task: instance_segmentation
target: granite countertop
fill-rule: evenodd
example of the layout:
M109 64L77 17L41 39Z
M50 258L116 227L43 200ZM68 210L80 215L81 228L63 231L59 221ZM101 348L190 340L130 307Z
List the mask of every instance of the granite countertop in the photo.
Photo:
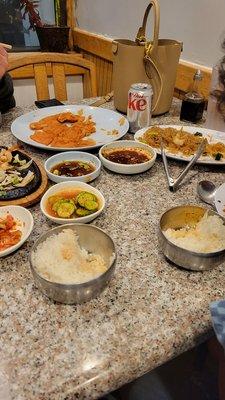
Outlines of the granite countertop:
M145 173L134 176L124 176L111 173L103 168L100 176L92 184L104 194L107 203L105 211L92 223L110 234L115 242L118 254L115 276L104 292L97 298L86 304L74 306L56 304L44 296L34 286L28 263L28 255L32 245L39 235L53 226L40 212L39 204L30 208L35 220L34 230L28 241L14 254L0 260L0 346L1 350L0 367L0 399L9 400L51 400L94 399L132 380L194 346L211 334L211 324L208 304L213 300L225 297L225 268L221 266L209 272L191 272L177 268L167 262L158 249L157 232L160 214L172 206L190 203L199 204L196 194L196 185L198 180L207 179L213 180L217 185L224 183L224 169L210 166L195 166L182 186L176 193L171 193L168 189L161 159L158 158L153 168ZM10 124L13 119L27 110L19 108L3 116L3 125L0 132L2 144L9 145L16 142L10 131ZM153 123L179 123L179 101L175 101L169 115L153 119ZM26 150L41 160L47 159L48 154L25 145ZM169 161L172 174L176 176L184 166L182 162Z

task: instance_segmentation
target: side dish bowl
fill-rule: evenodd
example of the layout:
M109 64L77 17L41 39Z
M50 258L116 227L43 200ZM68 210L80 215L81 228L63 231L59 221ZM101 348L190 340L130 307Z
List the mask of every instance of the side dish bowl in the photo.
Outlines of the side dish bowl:
M0 251L0 257L6 256L15 251L23 245L30 235L32 231L34 223L32 214L26 209L24 207L11 205L12 206L4 206L0 207L0 218L2 218L10 214L16 220L20 222L18 228L21 232L22 234L20 239L19 242L12 246L2 251Z
M55 301L68 304L81 303L88 301L100 294L110 281L114 273L116 258L116 252L114 243L110 236L107 233L93 225L74 224L57 227L52 229L43 234L35 243L31 251L29 260L31 269L36 286L48 297ZM108 267L106 271L98 277L87 282L79 284L67 284L55 283L47 280L40 275L34 265L34 254L39 244L43 242L48 238L68 228L74 230L78 236L80 246L89 252L98 254L103 257Z
M63 182L56 184L52 186L46 191L41 200L40 205L41 210L44 215L49 219L54 222L58 224L84 223L88 223L100 215L103 210L105 206L105 201L104 197L99 190L83 182L67 181L69 182ZM99 206L98 205L98 210L88 215L79 217L71 218L63 218L51 215L47 208L47 204L48 200L51 196L59 194L66 191L74 191L78 190L88 192L94 194L97 198Z
M190 205L185 206L180 206L169 209L162 215L159 224L159 244L164 256L177 265L190 270L199 271L209 270L224 262L225 260L225 248L219 251L205 253L190 251L174 244L165 236L164 231L169 228L178 229L188 226L193 226L200 221L207 210L209 216L212 215L218 216L223 222L225 225L225 219L215 212L198 206Z
M100 173L101 167L101 163L97 157L91 154L85 152L73 151L65 152L56 154L51 157L47 159L44 165L46 172L50 180L57 183L68 181L80 181L88 183L92 181L98 177ZM66 161L81 161L86 163L90 163L94 167L94 171L90 173L84 175L73 177L62 175L57 175L51 172L54 167L59 164Z
M122 140L120 141L112 142L105 145L100 149L99 153L99 157L103 165L108 169L114 172L122 174L135 174L144 172L151 168L155 162L156 157L157 155L155 150L151 147L143 143L130 140ZM104 152L110 150L115 149L130 149L134 150L141 149L143 150L152 157L147 161L139 163L131 164L124 164L111 161L104 157Z

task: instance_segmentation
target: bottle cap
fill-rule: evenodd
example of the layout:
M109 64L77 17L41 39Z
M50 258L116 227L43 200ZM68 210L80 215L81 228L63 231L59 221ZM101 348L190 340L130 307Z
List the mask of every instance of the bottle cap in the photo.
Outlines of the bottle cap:
M202 80L203 76L201 70L199 69L195 72L194 77L193 79L196 80Z

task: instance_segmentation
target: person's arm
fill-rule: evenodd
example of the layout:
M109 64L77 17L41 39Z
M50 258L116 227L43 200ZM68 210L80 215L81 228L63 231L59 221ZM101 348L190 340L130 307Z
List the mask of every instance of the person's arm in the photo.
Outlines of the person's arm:
M13 96L13 85L11 77L6 73L8 66L8 58L6 50L1 46L0 47L0 112L4 113L5 112L9 110L11 108L15 106L15 100Z

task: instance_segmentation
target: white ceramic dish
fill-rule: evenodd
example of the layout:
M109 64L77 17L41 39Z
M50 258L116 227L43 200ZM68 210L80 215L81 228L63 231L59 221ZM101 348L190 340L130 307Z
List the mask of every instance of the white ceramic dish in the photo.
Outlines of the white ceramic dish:
M197 131L198 132L202 133L203 136L207 138L209 143L222 142L225 146L225 136L224 132L203 128L196 126L169 125L161 125L158 127L162 128L166 128L170 127L172 128L179 129L178 130L182 128L186 131L194 135ZM220 161L216 161L214 158L203 156L202 156L198 159L197 163L202 164L221 165L225 165L225 159L221 159ZM166 153L167 157L178 160L183 161L187 161L188 163L192 157L193 156L189 156L185 157L184 155L180 154L173 154L166 151ZM142 137L144 133L147 129L152 128L152 126L148 128L144 128L139 130L135 133L134 138L138 142L141 136ZM156 150L157 154L161 154L161 151L158 147Z
M26 240L27 240L30 235L32 231L34 222L32 214L26 209L24 207L11 205L12 206L4 206L0 207L0 219L8 214L11 214L15 219L21 221L21 225L17 228L21 230L22 234L21 239L18 243L11 247L2 251L0 251L0 257L6 256L15 251L20 247L21 247Z
M99 157L103 165L110 170L117 173L124 174L135 174L144 172L151 168L155 162L157 154L155 150L151 147L143 143L135 141L129 140L121 140L123 141L113 142L105 145L100 149L99 153ZM143 163L137 164L121 164L113 162L105 158L103 155L104 150L114 149L112 148L132 148L136 149L138 148L143 149L152 155L152 158L148 161Z
M49 107L32 111L17 118L11 125L11 130L14 136L21 141L32 146L47 150L61 151L76 150L85 150L98 147L109 142L120 139L121 137L125 135L129 127L129 123L125 117L117 112L110 110L101 108L82 105L68 105L62 106ZM85 117L91 115L96 124L96 132L90 135L89 137L97 142L91 146L71 148L56 147L52 147L36 142L29 137L34 132L29 127L30 123L37 121L45 117L59 113L66 112L71 112L76 113L82 109Z
M77 181L78 182L70 181L62 182L54 185L49 188L45 193L41 200L40 207L43 214L49 219L54 222L58 224L81 223L87 223L93 220L100 215L103 210L105 206L105 200L103 196L100 191L90 185L86 183ZM74 189L79 189L79 187L82 191L86 191L95 194L99 201L100 205L98 210L92 214L83 217L71 218L70 219L66 218L53 217L47 212L46 207L47 200L49 197L65 190Z
M223 217L225 217L225 183L218 187L218 188L215 193L215 206L218 213L219 214Z
M100 173L101 167L101 163L97 157L89 153L76 151L67 152L59 153L47 159L44 165L47 174L50 180L57 183L68 181L80 181L88 183L92 181L98 177ZM65 161L81 161L90 163L96 168L93 172L86 175L79 176L75 177L61 176L56 175L50 172L53 167L60 163Z

